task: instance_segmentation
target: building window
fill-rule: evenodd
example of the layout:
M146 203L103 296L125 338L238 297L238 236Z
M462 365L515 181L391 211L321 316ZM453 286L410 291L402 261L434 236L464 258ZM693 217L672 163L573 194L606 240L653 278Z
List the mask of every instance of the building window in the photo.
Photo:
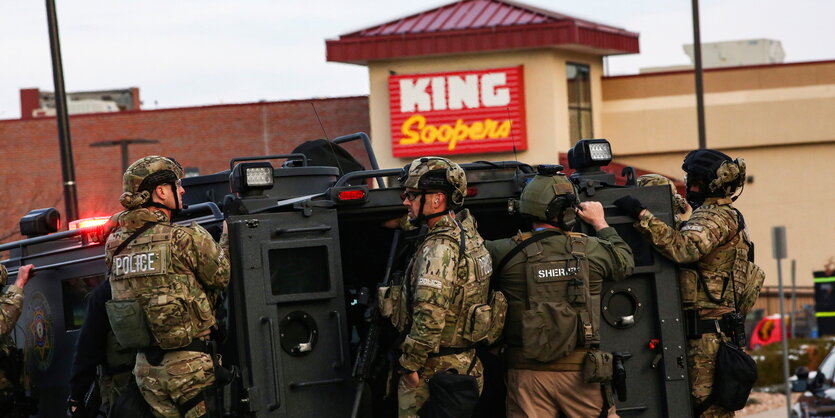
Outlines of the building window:
M593 138L592 123L591 91L590 84L590 69L588 65L571 63L568 63L566 68L568 96L570 139L572 145L581 139L586 138Z

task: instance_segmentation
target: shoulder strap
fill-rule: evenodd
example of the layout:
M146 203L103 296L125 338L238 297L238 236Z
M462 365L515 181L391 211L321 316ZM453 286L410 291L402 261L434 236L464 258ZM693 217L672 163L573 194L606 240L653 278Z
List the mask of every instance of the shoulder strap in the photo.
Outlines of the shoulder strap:
M708 289L700 270L697 277L707 297L712 303L721 304L724 302L724 296L728 285L728 281L732 281L734 301L735 308L737 306L736 297L735 284L733 278L733 270L732 268L730 277L723 279L723 286L720 295L717 299L711 295ZM738 209L731 207L736 212L738 223L736 232L729 237L722 245L723 245L729 242L742 232L745 227L745 222L741 213ZM746 240L744 240L749 246L749 255L753 249L753 245Z
M465 254L466 241L465 230L461 222L457 219L454 220L459 228L460 233L459 234L459 250L458 259L459 265Z
M533 236L521 242L502 258L498 265L492 270L499 275L505 265L515 256L527 246L546 238L558 235L562 235L562 232L555 230L551 230L549 229Z
M149 222L144 224L139 228L119 245L114 252L113 256L117 255L126 248L129 244L143 233L158 223L154 222Z

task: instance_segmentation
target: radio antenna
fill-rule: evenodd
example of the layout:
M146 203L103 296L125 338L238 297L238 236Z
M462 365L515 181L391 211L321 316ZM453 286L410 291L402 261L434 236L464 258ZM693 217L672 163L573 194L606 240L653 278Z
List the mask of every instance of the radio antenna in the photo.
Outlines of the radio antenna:
M510 135L512 140L512 147L514 155L514 159L518 164L518 159L516 146L515 141L515 137L513 134L512 121L510 113L509 107L506 107L506 111L508 116L508 122L511 123L510 131Z
M333 159L336 163L340 173L340 176L345 174L342 167L338 157L334 149L332 141L329 140L329 137L321 120L317 110L314 102L310 100L311 107L312 107L317 120L328 144L332 154Z

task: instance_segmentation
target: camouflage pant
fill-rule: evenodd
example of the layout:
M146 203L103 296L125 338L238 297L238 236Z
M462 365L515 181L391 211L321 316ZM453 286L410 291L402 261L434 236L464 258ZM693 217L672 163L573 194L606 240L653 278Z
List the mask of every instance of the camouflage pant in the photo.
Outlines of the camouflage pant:
M696 402L701 402L709 396L712 390L716 355L721 341L718 335L714 333L707 333L697 340L690 340L688 343L688 368L691 389L691 393ZM716 418L733 417L734 413L714 405L700 416L707 418Z
M134 371L137 384L145 400L150 406L155 416L165 418L177 418L181 417L178 406L195 397L203 390L214 383L214 374L212 361L209 354L197 352L178 351L166 353L159 366L153 366L149 364L144 354L138 353ZM196 418L206 414L206 402L202 402L187 412L184 418Z
M399 418L416 418L418 411L429 397L429 393L428 380L438 372L450 369L455 369L461 374L465 374L469 368L472 361L477 362L469 374L477 378L480 393L483 388L483 367L481 363L477 358L474 349L464 353L429 358L420 372L420 379L417 387L411 388L406 386L402 377L400 379L398 383L398 392Z

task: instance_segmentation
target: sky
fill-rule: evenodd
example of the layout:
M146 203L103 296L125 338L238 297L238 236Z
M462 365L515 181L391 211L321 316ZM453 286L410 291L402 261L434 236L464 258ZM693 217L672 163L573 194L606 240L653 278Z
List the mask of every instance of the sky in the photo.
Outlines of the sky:
M368 74L365 66L325 62L325 40L445 4L452 0L312 0L306 1L274 0L176 0L57 0L57 8L66 88L68 92L139 87L143 109L358 95L368 94ZM835 60L835 25L830 23L835 13L834 0L700 0L702 42L765 38L782 41L786 62ZM689 64L681 45L692 43L691 1L687 0L525 0L527 4L640 33L640 54L609 57L608 75L634 74L644 67ZM0 3L0 119L20 118L19 90L23 87L54 91L52 75L45 2L32 0Z

